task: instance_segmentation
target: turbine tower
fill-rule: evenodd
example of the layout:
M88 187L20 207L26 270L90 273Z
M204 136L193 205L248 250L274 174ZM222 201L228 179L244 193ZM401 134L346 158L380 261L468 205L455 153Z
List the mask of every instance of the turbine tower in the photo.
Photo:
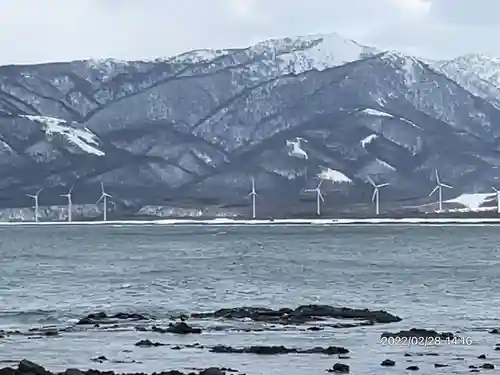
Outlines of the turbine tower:
M251 192L247 195L252 197L252 218L255 219L256 217L256 196L258 196L255 189L255 180L253 176L251 180L252 185L252 189Z
M389 183L379 184L380 185L375 184L371 178L369 176L368 178L369 182L370 182L374 189L372 197L372 202L375 202L376 215L378 216L379 214L379 193L380 195L379 189L390 185Z
M439 175L437 169L435 170L436 182L436 186L431 192L428 196L432 196L437 190L438 194L438 199L439 207L439 211L442 211L442 189L443 187L447 188L452 189L452 186L450 186L441 182L439 178Z
M497 207L497 212L500 213L500 191L498 190L494 187L492 187L493 191L496 193Z
M35 195L27 194L25 195L33 199L34 199L35 207L34 205L35 211L35 222L38 222L39 216L39 195L41 192L43 188L40 188Z
M101 182L101 195L99 199L96 203L97 205L102 199L103 203L103 218L106 223L107 220L107 198L111 198L113 197L105 192L103 182Z
M321 201L324 202L324 199L320 189L323 182L323 179L320 179L320 181L315 189L306 189L305 192L316 192L316 196L317 210L316 209L317 216L320 216L321 214Z
M72 191L74 187L74 185L72 185L72 186L68 192L67 194L63 194L60 196L65 197L68 199L68 222L71 222L72 220Z

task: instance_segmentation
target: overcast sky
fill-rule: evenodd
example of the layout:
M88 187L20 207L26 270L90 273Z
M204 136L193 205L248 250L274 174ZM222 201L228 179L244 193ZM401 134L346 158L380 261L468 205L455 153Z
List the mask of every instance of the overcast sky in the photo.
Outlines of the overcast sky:
M335 32L364 44L386 49L395 49L429 58L450 58L464 53L478 52L500 57L500 0L45 0L0 0L0 64L29 63L111 57L121 59L134 59L164 57L199 48L243 47L267 38Z

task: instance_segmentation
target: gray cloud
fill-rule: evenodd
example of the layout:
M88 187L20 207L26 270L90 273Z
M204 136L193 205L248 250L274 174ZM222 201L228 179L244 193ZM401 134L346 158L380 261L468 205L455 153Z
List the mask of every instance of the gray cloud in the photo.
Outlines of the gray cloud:
M493 37L500 34L500 22L496 16L500 11L500 1L496 0L346 0L185 0L179 1L157 0L138 1L134 0L51 0L50 6L38 0L2 0L2 11L0 15L0 64L19 63L112 57L122 59L136 59L169 56L197 48L243 47L266 38L336 32L361 43L399 50L431 58L446 58L469 52L480 52L500 56L500 46Z

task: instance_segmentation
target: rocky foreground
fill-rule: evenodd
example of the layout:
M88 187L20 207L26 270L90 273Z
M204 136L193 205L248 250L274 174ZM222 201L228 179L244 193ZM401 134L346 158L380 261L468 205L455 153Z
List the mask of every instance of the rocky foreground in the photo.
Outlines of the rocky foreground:
M87 370L82 370L71 368L63 372L55 373L51 372L39 365L28 360L23 360L18 364L17 368L8 367L0 369L0 375L74 375L111 375L115 373L111 371ZM236 370L211 367L197 372L193 372L186 374L182 372L174 370L172 371L165 371L155 374L158 375L223 375L229 372L237 372Z
M126 329L141 335L135 342L124 342L124 352L135 353L132 349L149 351L155 348L162 350L161 354L167 361L169 350L188 350L187 364L192 351L205 351L226 360L224 355L244 355L261 357L295 355L325 356L332 360L330 367L323 371L335 373L352 373L351 360L355 363L366 362L367 358L357 358L356 351L339 345L302 347L279 345L230 346L223 341L216 344L188 343L184 340L172 341L172 337L198 337L203 341L203 333L211 331L244 331L248 332L290 330L303 332L313 336L319 331L332 332L331 339L335 341L334 330L344 330L355 327L367 327L375 325L401 322L402 318L380 310L356 309L323 305L305 305L294 308L273 309L254 307L243 307L223 309L207 313L195 313L171 317L173 321L163 327L164 321L144 314L123 312L111 314L104 312L91 313L83 317L75 324L66 328L49 327L33 328L27 332L13 331L0 331L0 339L13 339L17 336L27 336L31 338L50 338L82 331L109 332ZM476 343L461 332L442 332L420 328L410 328L405 330L380 332L376 333L382 345L389 349L390 355L376 364L381 370L388 367L405 371L428 371L430 366L442 374L448 367L452 374L457 371L478 372L496 369L499 365L500 343L481 353L471 355L460 350ZM28 360L23 360L16 365L0 369L0 375L115 375L113 371L69 369L56 373ZM168 375L222 375L230 373L242 374L239 370L223 367L210 367L183 372L174 370L162 371L155 374ZM129 362L117 361L102 355L88 359L93 363L106 363L110 366L120 363L142 363L139 355ZM500 335L500 329L491 329L484 332L492 340ZM211 326L215 321L226 323L221 326ZM403 348L403 351L394 351L395 347ZM347 318L349 322L340 322ZM443 352L443 345L448 349Z

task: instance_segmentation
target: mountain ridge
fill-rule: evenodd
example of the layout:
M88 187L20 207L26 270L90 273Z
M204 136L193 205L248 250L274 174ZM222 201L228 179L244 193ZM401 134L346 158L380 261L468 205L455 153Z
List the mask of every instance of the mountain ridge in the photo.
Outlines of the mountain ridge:
M459 59L461 69L451 70L455 62L429 62L395 51L384 51L362 45L334 34L267 40L246 48L192 51L176 56L148 61L123 62L111 59L78 61L37 65L0 67L0 174L9 177L0 182L0 206L7 207L31 205L24 195L42 186L50 205L65 204L57 195L73 182L80 186L80 204L92 206L96 200L94 186L102 181L115 193L117 202L112 210L143 213L142 207L167 205L201 208L208 202L216 208L212 212L228 210L239 215L248 213L247 193L250 175L256 176L262 199L279 216L312 209L309 195L301 191L314 185L315 176L329 176L331 184L325 184L326 194L331 191L334 205L324 210L325 214L339 212L349 203L369 202L370 179L392 183L385 197L389 208L397 209L399 200L426 196L432 188L435 168L456 186L457 192L473 192L494 184L500 162L500 96L495 97L495 75L483 57L468 65ZM476 80L488 78L489 90L478 91ZM88 209L92 213L80 215L97 215L100 209Z

